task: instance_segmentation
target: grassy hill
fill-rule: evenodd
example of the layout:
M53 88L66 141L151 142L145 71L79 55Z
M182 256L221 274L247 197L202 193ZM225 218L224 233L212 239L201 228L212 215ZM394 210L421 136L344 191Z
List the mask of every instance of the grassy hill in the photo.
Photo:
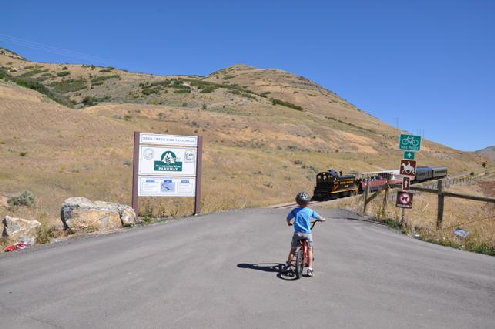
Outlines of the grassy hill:
M368 171L398 168L402 154L397 148L399 131L351 104L334 93L305 78L280 70L256 68L244 65L236 65L205 76L160 76L128 72L109 67L31 62L5 49L0 50L0 194L6 195L31 189L39 200L34 210L18 209L12 213L58 224L59 206L66 197L78 196L126 203L130 203L133 131L204 136L203 208L206 212L232 208L258 206L288 201L300 190L313 191L315 173L333 168L345 171ZM447 165L451 173L481 171L482 156L461 152L427 140L416 160L422 165ZM192 208L192 199L143 199L141 213L159 216L187 214ZM0 215L13 212L0 207Z

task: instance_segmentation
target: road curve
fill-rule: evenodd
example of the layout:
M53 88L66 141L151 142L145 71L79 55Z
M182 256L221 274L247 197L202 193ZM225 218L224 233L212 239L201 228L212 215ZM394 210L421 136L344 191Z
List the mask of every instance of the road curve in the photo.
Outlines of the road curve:
M0 256L0 327L5 328L307 328L311 327L342 328L493 328L495 323L495 257L474 254L430 244L409 238L378 224L363 220L345 211L320 210L330 220L315 227L315 276L294 281L279 276L276 267L286 259L291 233L284 220L288 209L249 209L214 214L157 224L109 235L85 238Z

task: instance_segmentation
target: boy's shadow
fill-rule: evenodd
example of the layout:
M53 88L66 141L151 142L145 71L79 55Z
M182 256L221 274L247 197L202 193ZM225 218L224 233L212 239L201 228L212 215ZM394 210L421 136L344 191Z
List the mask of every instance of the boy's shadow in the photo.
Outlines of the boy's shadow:
M283 280L289 280L287 281L295 280L295 275L294 275L289 271L290 272L284 270L285 264L277 263L261 263L253 264L245 263L241 263L236 265L238 268L242 268L263 271L268 272L277 273L277 277Z

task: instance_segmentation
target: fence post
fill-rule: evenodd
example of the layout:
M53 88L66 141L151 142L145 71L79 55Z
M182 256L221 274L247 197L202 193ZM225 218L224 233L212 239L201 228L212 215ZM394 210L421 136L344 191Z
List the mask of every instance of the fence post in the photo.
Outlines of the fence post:
M437 230L441 229L442 228L442 224L444 207L444 203L443 186L443 180L438 180L438 188L437 186L438 192L438 200L437 219Z
M386 217L386 213L389 191L390 185L390 179L391 178L387 179L387 183L386 184L384 193L384 197L383 201L381 214L382 218Z
M364 194L364 199L363 216L367 215L366 214L367 202L369 191L369 183L370 181L368 176L366 179L366 188L363 194Z

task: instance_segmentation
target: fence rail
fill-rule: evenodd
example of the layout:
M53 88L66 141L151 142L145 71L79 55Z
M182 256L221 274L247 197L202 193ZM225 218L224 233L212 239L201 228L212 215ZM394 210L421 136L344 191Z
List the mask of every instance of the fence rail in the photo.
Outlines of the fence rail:
M446 197L460 198L469 200L482 201L491 203L495 203L495 198L489 197L484 197L460 193L448 192L444 191L445 188L462 183L470 183L475 180L479 176L468 175L464 176L458 176L444 179L433 182L422 183L415 186L411 186L410 190L426 193L438 194L438 202L437 221L436 226L438 231L442 227L444 208L444 201ZM363 211L366 215L367 204L377 197L381 192L385 192L384 203L386 203L388 199L394 201L396 197L395 193L388 193L391 191L397 191L401 189L397 188L392 188L387 184L385 189L377 191L368 197L369 191L365 189L364 198L364 206ZM404 209L403 207L402 220L404 219Z

